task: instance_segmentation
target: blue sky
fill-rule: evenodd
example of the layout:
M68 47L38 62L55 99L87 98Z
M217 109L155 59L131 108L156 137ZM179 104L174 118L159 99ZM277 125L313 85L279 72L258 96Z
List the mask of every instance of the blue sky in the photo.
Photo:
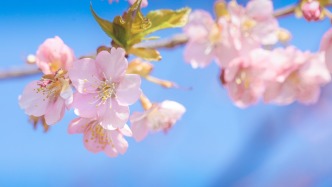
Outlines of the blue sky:
M193 87L191 91L175 89L167 90L144 81L142 87L151 100L156 102L168 99L178 101L187 107L187 111L180 122L166 135L162 133L152 135L139 143L129 138L129 148L126 154L115 158L109 158L103 154L92 154L84 148L81 135L67 135L67 125L74 116L72 111L68 112L64 119L45 135L40 128L34 131L23 111L18 107L17 100L27 82L38 79L39 75L22 78L0 81L1 127L0 145L2 149L0 156L0 186L168 186L332 186L332 153L330 146L332 142L331 109L331 86L325 87L321 101L313 106L303 106L296 104L284 107L260 104L244 110L235 107L218 81L219 69L214 64L204 69L194 70L183 61L183 46L172 50L162 50L163 61L155 63L154 75L166 79L172 80L185 87ZM36 51L39 45L47 38L57 35L73 48L77 56L89 54L102 44L109 44L109 39L98 26L89 11L90 0L56 0L49 1L33 0L20 2L4 0L0 2L0 29L1 53L0 69L19 67L23 65L25 56ZM328 21L316 23L309 23L291 17L280 19L280 24L291 31L294 35L291 43L303 50L317 51L321 36L330 26ZM204 9L211 12L214 1L164 0L150 0L150 6L142 11L164 8L174 9L188 6L194 9ZM92 0L93 7L100 16L111 19L125 10L128 5L125 0L110 5L107 1ZM181 32L181 28L158 32L159 37L167 37ZM296 1L275 1L275 6L278 8ZM136 103L130 110L137 111L143 110Z

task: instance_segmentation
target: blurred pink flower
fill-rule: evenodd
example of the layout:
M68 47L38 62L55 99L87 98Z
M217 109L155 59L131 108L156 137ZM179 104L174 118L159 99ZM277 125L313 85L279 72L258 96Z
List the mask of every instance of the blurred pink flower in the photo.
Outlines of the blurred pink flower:
M243 56L233 59L225 69L224 72L224 86L228 91L232 99L237 106L243 108L253 104L257 102L262 95L265 89L265 77L267 76L265 73L268 66L269 61L270 57L270 52L266 50L260 49L256 49L251 51L248 57Z
M148 5L148 0L142 0L141 5L141 7L147 7ZM136 1L137 0L128 0L130 4L134 4Z
M320 50L325 52L325 61L328 68L331 74L332 72L332 29L329 29L323 36L321 42Z
M320 18L322 13L322 9L320 5L320 2L315 0L306 0L301 6L302 13L304 18L308 21L318 21Z
M180 119L186 110L184 106L174 101L167 100L160 103L156 103L152 105L150 109L144 112L134 112L130 118L132 131L133 131L133 136L135 140L140 141L145 138L149 131L157 132L162 130L166 132Z
M285 49L275 49L272 53L270 66L268 75L270 75L264 95L264 101L283 105L292 103L297 100L298 101L305 104L310 104L314 103L318 100L320 93L320 88L331 80L330 74L325 64L323 53L317 53L315 54L307 52L302 52L294 47L289 47Z
M218 24L215 23L212 17L208 12L201 10L196 10L190 15L188 24L184 27L184 31L189 38L189 41L185 49L184 53L185 61L191 64L193 68L201 68L205 67L211 63L211 61L215 59L217 54L216 47L221 41L221 32Z
M53 125L59 121L63 118L66 106L68 107L73 101L73 95L72 90L70 86L69 79L67 79L63 70L60 70L54 74L56 75L46 75L39 81L34 81L28 84L25 88L22 95L19 98L19 104L22 109L24 109L26 114L31 116L40 117L44 115L46 123L49 125Z
M124 138L124 136L132 136L132 133L130 129L127 125L124 125L123 128L111 130L104 129L97 121L93 119L81 118L77 118L71 121L69 126L68 131L71 134L79 133L83 133L84 135L83 139L85 147L90 151L94 153L99 153L97 152L103 151L110 157L116 157L119 153L124 154L128 147L128 142Z
M71 67L72 64L75 59L75 57L72 49L65 44L64 43L60 37L56 36L54 38L50 38L48 39L42 44L39 47L36 54L36 62L37 66L41 69L44 74L53 74L60 69L67 70Z
M73 67L69 72L69 76L74 86L78 92L74 96L74 100L72 105L75 110L75 112L78 116L86 118L98 118L102 126L107 129L111 130L123 127L128 120L129 116L129 109L128 105L135 103L141 94L140 86L141 82L140 76L135 74L125 74L128 66L128 63L125 57L125 51L121 48L112 48L110 53L106 51L102 51L97 55L95 60L90 58L85 58L74 62Z
M246 8L239 5L234 1L229 2L227 8L228 14L219 18L216 22L214 21L209 13L201 10L193 12L190 16L188 24L184 29L185 33L189 38L189 41L185 49L185 61L191 64L193 68L201 67L206 67L214 58L220 67L226 67L230 61L240 56L248 56L251 50L261 47L263 45L272 45L278 43L278 34L279 28L277 20L273 17L273 3L269 0L253 0L248 3Z

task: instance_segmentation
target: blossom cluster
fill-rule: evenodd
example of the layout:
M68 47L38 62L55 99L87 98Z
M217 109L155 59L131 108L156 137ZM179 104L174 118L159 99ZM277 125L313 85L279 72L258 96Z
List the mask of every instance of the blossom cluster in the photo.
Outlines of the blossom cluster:
M272 103L281 105L285 105L297 101L306 104L314 103L318 100L321 87L331 81L331 51L332 30L328 31L323 38L320 51L314 53L306 51L302 51L293 46L277 47L281 44L285 45L291 37L290 33L286 30L280 27L277 20L274 15L272 1L268 0L250 0L245 7L238 4L234 0L227 3L221 0L217 0L215 6L217 17L215 21L208 12L201 10L197 10L192 13L188 23L184 30L189 39L189 41L185 49L184 55L186 62L190 63L193 68L204 68L214 60L221 70L221 81L223 85L227 90L231 98L237 107L246 107L256 103L261 99L266 103ZM304 17L309 21L318 20L321 15L322 8L317 1L303 1L301 9Z
M35 63L44 74L40 80L33 81L26 86L22 94L19 98L19 104L21 108L25 110L25 113L35 119L41 118L48 125L53 125L60 121L64 116L66 110L72 109L78 117L70 122L68 130L70 134L80 133L84 134L84 145L90 151L95 153L103 151L109 156L114 157L127 151L128 143L124 137L133 137L138 141L142 140L150 130L151 132L160 131L166 131L174 125L181 117L185 111L185 107L174 101L166 101L159 103L152 103L142 94L141 85L141 75L129 72L132 67L127 60L125 51L121 48L111 48L108 50L102 50L93 58L76 58L72 49L65 44L58 36L47 39L39 48L36 53ZM140 97L146 111L140 113L134 112L131 117L129 106L134 104ZM134 63L135 68L145 65L136 61ZM130 118L131 128L126 124Z

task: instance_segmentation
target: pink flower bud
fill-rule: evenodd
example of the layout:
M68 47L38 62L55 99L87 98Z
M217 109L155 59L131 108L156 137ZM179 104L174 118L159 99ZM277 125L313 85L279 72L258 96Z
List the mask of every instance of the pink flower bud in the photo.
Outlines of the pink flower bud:
M320 19L322 11L320 5L319 1L314 0L310 0L302 4L301 8L304 18L308 21L318 21Z

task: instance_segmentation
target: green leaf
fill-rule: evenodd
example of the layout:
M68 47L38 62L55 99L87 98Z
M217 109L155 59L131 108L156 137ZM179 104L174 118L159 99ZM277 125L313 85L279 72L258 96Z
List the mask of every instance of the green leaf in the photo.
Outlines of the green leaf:
M159 30L169 28L173 28L180 27L184 26L187 22L189 14L191 10L190 8L185 8L174 11L172 10L158 10L149 12L146 17L150 20L151 24L151 26L145 30L142 34L144 36Z
M161 56L159 52L157 50L149 48L131 48L128 52L128 53L132 54L149 61L160 61L162 57Z
M114 30L113 23L103 19L98 16L95 12L92 7L92 5L90 5L90 9L95 19L105 33L110 37L117 43L121 46L121 42L119 42L118 38L119 33L122 33L119 31L116 32L118 33L114 33Z

